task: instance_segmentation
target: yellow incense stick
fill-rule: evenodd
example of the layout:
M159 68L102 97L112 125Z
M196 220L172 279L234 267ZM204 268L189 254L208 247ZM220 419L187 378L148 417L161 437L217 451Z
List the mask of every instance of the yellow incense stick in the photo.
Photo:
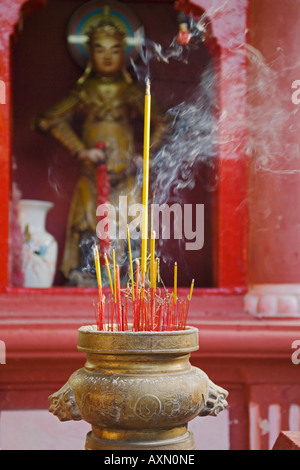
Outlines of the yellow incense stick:
M153 282L153 287L156 292L157 276L158 265L158 261L157 259L154 261L154 265Z
M144 300L145 286L145 273L142 273L142 277L141 292L141 299Z
M112 279L110 270L108 258L106 252L105 254L105 261L108 274L110 286L112 294L114 294L114 288L112 283Z
M102 284L101 271L99 253L98 248L95 244L94 249L94 259L96 271L98 286L101 290L102 287Z
M131 244L130 237L129 227L127 224L127 229L128 247L129 252L130 268L131 277L132 293L132 299L135 300L134 283L133 267L132 258Z
M116 290L116 265L115 254L115 250L113 250L113 271L114 287L114 298L115 302L117 301Z
M160 281L160 258L156 258L156 282L159 283Z
M150 256L150 284L151 288L154 288L155 278L155 268L154 270L155 264L155 243L156 235L155 231L152 231L151 236Z
M177 262L175 262L174 265L174 303L176 306L177 300Z
M193 279L191 284L189 297L189 301L191 301L193 291L194 285L194 279Z
M143 163L143 200L142 202L143 206L142 229L142 235L141 258L141 267L142 273L146 273L147 269L147 252L148 230L148 210L149 188L149 175L150 153L150 130L151 108L151 99L150 82L148 78L146 85L145 99L144 120L144 140Z

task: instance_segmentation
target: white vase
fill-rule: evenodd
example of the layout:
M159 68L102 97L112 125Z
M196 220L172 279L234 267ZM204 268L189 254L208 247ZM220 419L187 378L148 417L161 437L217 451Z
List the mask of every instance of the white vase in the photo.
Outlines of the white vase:
M22 255L22 260L24 276L24 287L47 288L52 286L55 274L56 268L58 249L58 244L54 237L45 230L46 218L49 210L53 207L53 203L45 201L33 200L21 200L19 203L19 215L21 228L24 235L24 241Z

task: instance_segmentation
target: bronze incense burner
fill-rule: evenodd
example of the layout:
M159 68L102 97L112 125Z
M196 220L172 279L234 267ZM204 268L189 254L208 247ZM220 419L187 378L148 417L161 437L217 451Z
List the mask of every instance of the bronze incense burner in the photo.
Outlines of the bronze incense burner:
M193 327L187 327L181 331L122 331L98 331L96 325L80 327L78 337L78 349L84 352L86 356L85 366L73 373L67 382L60 390L49 397L50 405L49 411L58 416L61 421L82 419L91 424L92 430L87 434L85 448L91 450L195 450L193 435L188 429L188 423L196 417L210 415L215 416L227 406L226 400L228 392L214 384L203 371L190 365L190 354L198 349L198 330Z

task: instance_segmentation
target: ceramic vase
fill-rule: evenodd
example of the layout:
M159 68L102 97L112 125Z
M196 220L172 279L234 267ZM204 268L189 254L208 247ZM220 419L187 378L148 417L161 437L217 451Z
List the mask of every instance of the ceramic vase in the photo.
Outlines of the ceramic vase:
M19 203L19 215L21 228L24 235L24 240L22 254L22 261L24 276L24 287L43 288L48 288L52 286L54 279L56 269L58 249L58 245L55 239L46 229L46 218L49 211L53 206L53 203L47 201L31 200L21 200Z

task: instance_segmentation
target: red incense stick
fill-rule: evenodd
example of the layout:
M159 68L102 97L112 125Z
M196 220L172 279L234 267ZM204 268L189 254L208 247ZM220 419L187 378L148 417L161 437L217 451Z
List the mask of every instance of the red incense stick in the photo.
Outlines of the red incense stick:
M117 315L118 327L118 331L123 331L122 312L121 296L120 283L120 273L119 266L116 266L116 290L117 310Z
M140 270L139 260L136 260L136 266L137 264L136 271L136 276L135 295L135 299L133 307L134 321L133 320L135 332L136 330L137 332L139 328L140 316L140 304L139 285L139 268Z
M97 187L97 207L102 206L101 215L98 220L100 220L106 217L106 212L108 212L108 208L105 208L109 200L110 190L110 186L109 179L107 171L107 167L105 163L102 163L97 166L97 179L96 183ZM100 246L100 259L102 265L105 261L105 253L109 251L110 245L110 240L108 230L108 224L104 228L104 232L102 235ZM104 142L99 142L96 144L96 148L101 150L106 151L106 146Z

